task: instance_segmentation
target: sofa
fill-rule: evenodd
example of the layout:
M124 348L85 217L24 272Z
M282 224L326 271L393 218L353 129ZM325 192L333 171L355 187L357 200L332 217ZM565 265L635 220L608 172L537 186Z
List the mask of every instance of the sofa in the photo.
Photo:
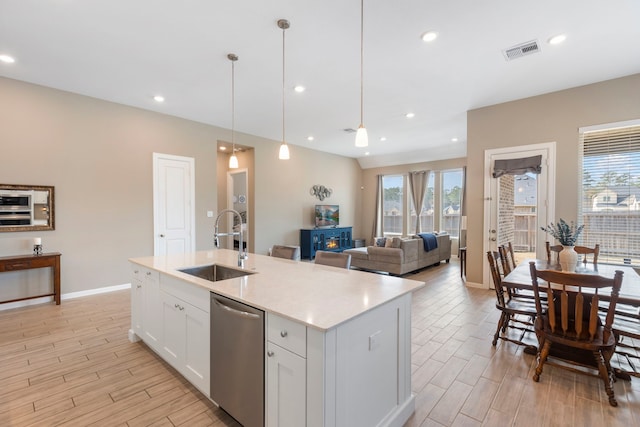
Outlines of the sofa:
M449 262L451 255L451 242L449 234L445 233L435 235L437 242L437 248L425 251L422 237L414 236L402 238L394 237L391 244L384 246L370 246L350 249L343 251L351 255L351 266L366 270L387 272L394 275L401 275L433 265L438 264L443 261Z

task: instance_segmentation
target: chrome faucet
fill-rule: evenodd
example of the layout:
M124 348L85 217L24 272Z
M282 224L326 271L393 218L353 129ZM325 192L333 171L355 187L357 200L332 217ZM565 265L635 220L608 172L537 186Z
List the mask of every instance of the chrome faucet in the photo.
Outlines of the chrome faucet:
M239 212L235 210L231 209L224 209L218 213L215 224L214 241L216 248L220 248L219 241L219 237L232 236L239 236L239 243L238 266L243 268L243 261L248 258L246 252L243 251L243 241L242 222L242 218ZM231 213L238 218L240 227L238 232L226 233L219 233L219 221L224 213Z

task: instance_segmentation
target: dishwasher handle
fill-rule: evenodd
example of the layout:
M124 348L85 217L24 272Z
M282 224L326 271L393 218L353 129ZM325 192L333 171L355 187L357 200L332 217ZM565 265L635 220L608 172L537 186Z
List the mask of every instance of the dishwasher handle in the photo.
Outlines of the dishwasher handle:
M246 311L238 310L228 306L220 301L214 297L212 299L218 307L219 307L224 310L233 315L244 317L253 318L259 319L261 316L257 314L251 313Z

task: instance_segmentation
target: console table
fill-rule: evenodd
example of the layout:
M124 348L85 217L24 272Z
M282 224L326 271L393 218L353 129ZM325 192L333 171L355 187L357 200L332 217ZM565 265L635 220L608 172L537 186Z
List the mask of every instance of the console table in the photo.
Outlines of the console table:
M314 259L316 251L320 250L324 251L341 252L352 247L352 227L331 227L327 228L300 229L301 258Z
M55 252L53 253L46 253L39 255L20 255L16 256L0 257L0 272L6 272L51 267L53 271L53 293L26 297L12 300L0 301L0 304L37 298L48 296L53 296L55 301L56 305L60 305L60 253Z

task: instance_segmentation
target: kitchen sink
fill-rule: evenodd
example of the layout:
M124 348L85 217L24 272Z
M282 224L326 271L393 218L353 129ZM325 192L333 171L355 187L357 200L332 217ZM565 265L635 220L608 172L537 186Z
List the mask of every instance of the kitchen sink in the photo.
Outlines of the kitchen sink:
M218 281L241 277L256 273L250 271L237 269L217 264L212 264L210 265L194 267L178 270L178 271L210 281Z

